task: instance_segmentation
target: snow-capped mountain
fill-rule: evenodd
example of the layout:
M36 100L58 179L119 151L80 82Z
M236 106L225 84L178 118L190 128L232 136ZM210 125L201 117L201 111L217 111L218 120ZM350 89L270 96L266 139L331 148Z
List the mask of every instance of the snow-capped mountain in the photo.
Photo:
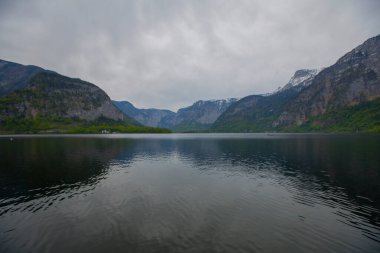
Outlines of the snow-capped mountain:
M294 75L293 75L289 81L283 88L279 89L279 91L283 91L293 87L299 86L297 87L303 88L309 86L314 78L323 68L318 68L320 69L305 69L297 70Z

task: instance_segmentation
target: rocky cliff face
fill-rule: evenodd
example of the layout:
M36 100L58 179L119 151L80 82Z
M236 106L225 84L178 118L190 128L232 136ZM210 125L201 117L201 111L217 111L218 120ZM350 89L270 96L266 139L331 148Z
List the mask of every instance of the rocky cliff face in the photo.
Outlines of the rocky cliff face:
M105 119L117 121L123 121L131 123L137 123L131 120L115 107L106 93L95 85L81 80L66 77L53 72L46 72L42 71L32 77L24 88L15 91L0 99L0 120L11 118L65 118L78 119L92 121L99 119Z
M314 118L327 113L363 103L380 97L380 84L379 80L380 68L380 35L368 40L341 58L333 65L320 71L316 70L299 70L282 89L267 96L249 96L242 99L236 103L223 113L211 128L216 131L279 131L301 126L307 123L309 124ZM325 124L321 119L317 122L311 124Z
M293 100L286 106L278 119L272 123L274 127L284 127L294 125L302 125L311 118L325 113L329 111L337 110L344 107L356 105L380 97L380 35L368 40L342 57L333 65L320 72L313 80L309 87L305 89Z

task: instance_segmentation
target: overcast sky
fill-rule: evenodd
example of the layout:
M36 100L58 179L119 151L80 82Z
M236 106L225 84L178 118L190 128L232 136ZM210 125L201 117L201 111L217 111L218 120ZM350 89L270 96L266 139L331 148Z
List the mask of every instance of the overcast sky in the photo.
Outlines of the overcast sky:
M329 66L345 53L371 37L380 33L380 0L263 0L231 1L152 0L148 1L40 0L0 0L0 58L20 63L37 65L71 77L77 77L94 83L106 91L112 99L129 101L141 108L166 108L174 110L192 104L195 100L234 97L270 92L285 84L297 69Z

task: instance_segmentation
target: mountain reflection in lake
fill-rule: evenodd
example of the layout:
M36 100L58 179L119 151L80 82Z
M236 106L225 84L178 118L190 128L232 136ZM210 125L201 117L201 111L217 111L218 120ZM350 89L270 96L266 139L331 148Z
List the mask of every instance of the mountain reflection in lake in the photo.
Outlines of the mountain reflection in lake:
M0 139L0 252L356 252L380 252L380 135L315 135L219 134L173 134L169 135L108 135L17 137L12 141L5 137Z

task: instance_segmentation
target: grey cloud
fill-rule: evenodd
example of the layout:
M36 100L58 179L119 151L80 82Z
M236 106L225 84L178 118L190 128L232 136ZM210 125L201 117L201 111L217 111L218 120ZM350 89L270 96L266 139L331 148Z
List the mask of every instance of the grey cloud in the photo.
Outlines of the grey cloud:
M201 99L232 97L241 97L252 94L270 92L287 82L288 78L299 68L311 68L331 65L346 52L370 37L378 34L380 25L380 2L376 0L315 1L301 0L279 1L272 0L252 1L178 1L171 0L149 1L110 1L78 0L54 1L45 0L27 1L4 1L0 2L0 58L26 64L35 64L64 74L93 82L105 90L113 99L130 101L140 107L153 107L175 109Z

